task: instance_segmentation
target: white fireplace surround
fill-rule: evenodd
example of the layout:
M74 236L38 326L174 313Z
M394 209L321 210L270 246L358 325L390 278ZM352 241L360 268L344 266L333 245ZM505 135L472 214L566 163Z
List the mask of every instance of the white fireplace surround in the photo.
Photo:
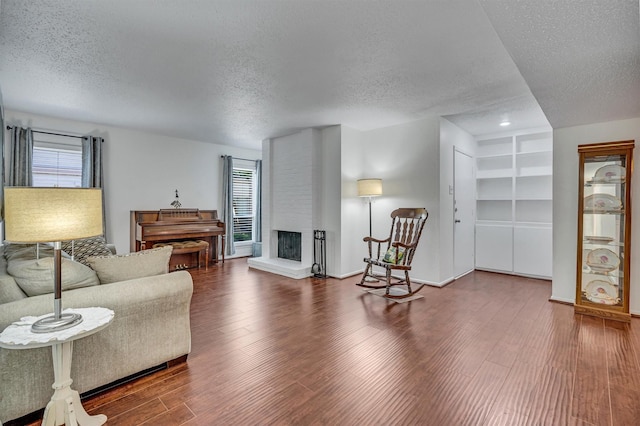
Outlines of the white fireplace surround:
M307 129L298 133L288 136L263 141L263 234L262 257L250 258L248 262L250 267L298 279L311 276L311 267L313 263L313 231L319 222L320 188L319 182L318 151L321 144L321 132L315 129ZM301 261L296 261L278 258L278 231L301 232Z

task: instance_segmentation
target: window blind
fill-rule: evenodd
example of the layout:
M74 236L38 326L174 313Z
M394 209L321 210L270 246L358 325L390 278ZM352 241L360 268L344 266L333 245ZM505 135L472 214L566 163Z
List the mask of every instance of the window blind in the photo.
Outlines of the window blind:
M233 213L234 227L234 242L245 241L253 241L254 197L254 170L238 167L234 167L233 172L233 203L234 209Z
M82 156L81 151L72 149L60 148L54 148L39 146L34 146L33 151L33 185L40 187L80 187L82 174Z

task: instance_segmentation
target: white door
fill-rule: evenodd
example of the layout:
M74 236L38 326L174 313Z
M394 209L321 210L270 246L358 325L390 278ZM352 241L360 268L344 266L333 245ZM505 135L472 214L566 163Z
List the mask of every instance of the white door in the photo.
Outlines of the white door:
M475 247L474 241L475 211L475 182L473 170L473 158L466 154L455 149L454 154L454 263L454 276L459 277L473 270L475 263L474 253Z

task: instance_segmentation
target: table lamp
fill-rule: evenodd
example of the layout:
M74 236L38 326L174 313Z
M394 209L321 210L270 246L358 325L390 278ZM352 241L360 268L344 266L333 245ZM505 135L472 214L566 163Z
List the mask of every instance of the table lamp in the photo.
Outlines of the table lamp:
M371 209L372 197L374 197L382 195L382 179L376 178L369 178L365 179L360 179L357 181L358 197L368 197L369 211L369 236L372 236L372 222Z
M36 333L46 333L70 328L82 321L81 315L72 313L61 314L62 277L61 272L61 241L92 237L103 234L102 214L102 190L98 188L76 188L4 187L5 209L5 237L8 242L19 243L31 243L54 242L54 313L35 322L32 326L32 331Z

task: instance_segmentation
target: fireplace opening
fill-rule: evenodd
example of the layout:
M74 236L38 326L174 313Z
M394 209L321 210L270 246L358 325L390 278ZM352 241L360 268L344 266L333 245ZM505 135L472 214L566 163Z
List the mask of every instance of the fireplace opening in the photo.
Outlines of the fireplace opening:
M298 232L278 231L278 258L279 258L297 261L301 261L302 249L302 234Z

